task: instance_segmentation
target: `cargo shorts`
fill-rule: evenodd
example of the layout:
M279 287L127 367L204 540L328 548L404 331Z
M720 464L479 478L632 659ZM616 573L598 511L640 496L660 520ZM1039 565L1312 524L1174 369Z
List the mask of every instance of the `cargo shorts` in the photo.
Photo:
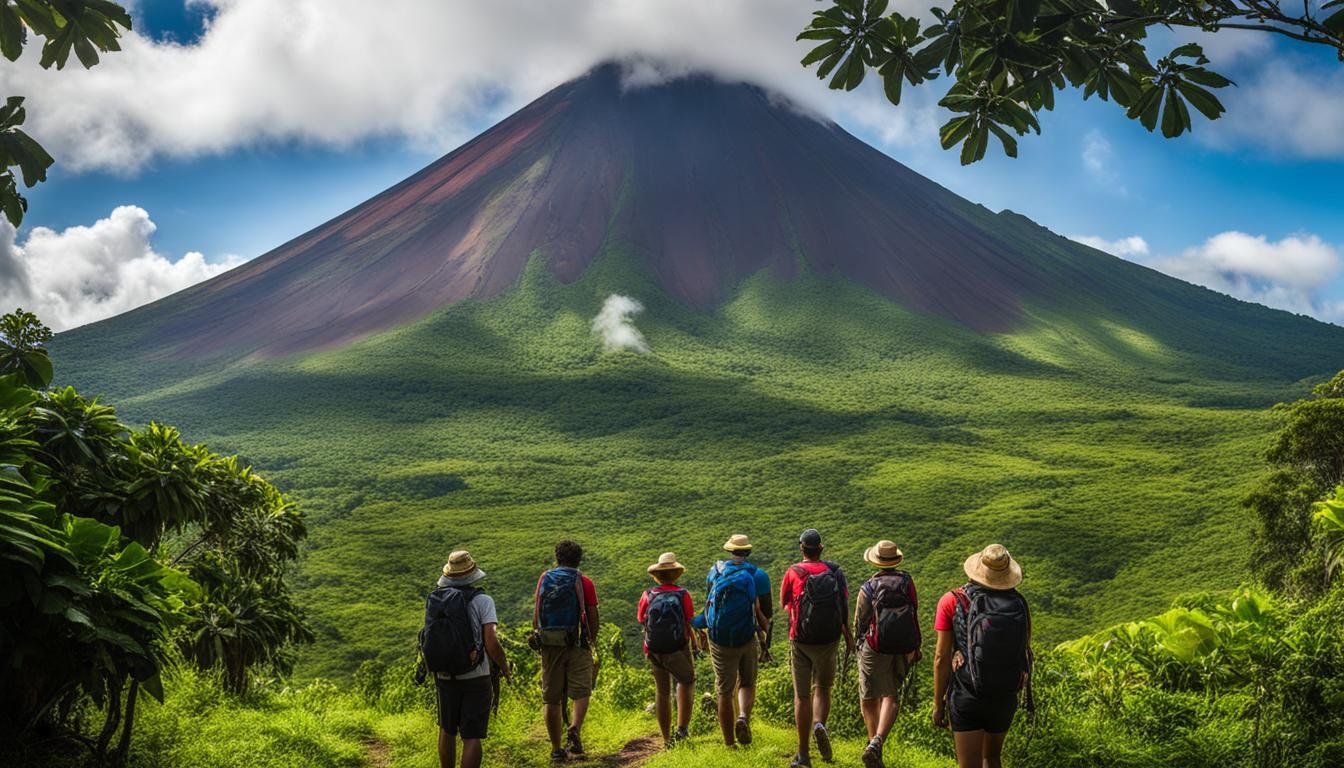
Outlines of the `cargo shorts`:
M802 697L814 691L829 691L833 686L836 675L839 640L831 643L820 645L812 645L791 641L790 664L795 696Z
M594 674L593 656L590 648L578 646L542 646L540 650L542 665L541 685L543 702L552 705L562 705L565 698L576 701L591 696Z
M695 674L694 665L690 650L681 650L669 653L650 653L647 658L651 669L667 672L675 683L689 686L694 684Z
M756 686L759 661L759 642L754 638L747 643L736 647L721 646L711 641L710 646L711 659L715 674L716 691L719 696L732 696L737 687L752 689Z
M905 654L886 654L870 649L866 642L860 644L858 652L858 673L860 698L864 700L880 699L888 697L899 698L908 670Z

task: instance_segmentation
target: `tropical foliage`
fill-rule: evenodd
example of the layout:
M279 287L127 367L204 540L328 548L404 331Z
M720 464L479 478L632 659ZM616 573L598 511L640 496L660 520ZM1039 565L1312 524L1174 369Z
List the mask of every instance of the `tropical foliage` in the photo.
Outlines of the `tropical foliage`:
M42 345L51 335L28 313L16 313L0 318L0 337L7 344L0 381L0 653L5 661L0 673L0 736L64 727L89 704L102 711L100 728L87 742L96 758L118 760L128 752L139 688L162 700L161 671L177 646L199 665L222 667L231 690L245 689L248 672L263 665L284 671L292 645L311 638L284 579L305 532L300 514L281 493L234 458L214 455L203 446L185 444L176 430L155 423L137 432L120 423L112 408L81 396L72 388L45 390L51 369Z
M1283 426L1266 455L1272 469L1246 498L1242 504L1253 513L1256 523L1252 561L1253 570L1269 587L1307 595L1318 594L1327 586L1331 573L1338 567L1339 533L1333 524L1337 517L1337 501L1326 505L1313 517L1313 510L1338 486L1344 483L1344 371L1314 388L1310 396L1276 407L1275 411Z
M940 136L944 149L960 144L963 165L983 159L992 135L1009 156L1017 156L1017 136L1040 131L1039 112L1054 109L1056 93L1067 88L1081 89L1084 101L1094 95L1113 103L1151 132L1160 125L1163 136L1172 138L1192 129L1191 108L1213 121L1226 111L1212 90L1232 85L1230 80L1206 68L1209 61L1198 44L1187 43L1159 56L1149 52L1148 32L1154 28L1188 28L1209 32L1230 29L1263 31L1333 48L1344 62L1344 0L1330 0L1318 6L1303 3L1300 13L1275 0L1115 0L1105 3L1088 0L956 0L950 8L934 7L931 21L888 11L888 0L840 0L814 14L811 24L797 37L820 43L802 59L803 66L818 65L817 74L833 89L855 90L871 68L881 78L887 98L895 105L901 101L904 84L916 86L945 75L953 80L940 104L958 114L942 127Z

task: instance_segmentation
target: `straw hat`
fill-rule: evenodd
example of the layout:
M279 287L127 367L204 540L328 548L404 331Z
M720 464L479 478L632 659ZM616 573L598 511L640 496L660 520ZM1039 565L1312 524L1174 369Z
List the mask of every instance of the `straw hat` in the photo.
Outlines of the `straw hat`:
M655 576L660 573L675 571L679 577L685 571L685 567L677 561L675 553L671 552L665 552L660 555L657 562L647 568L648 573Z
M452 586L457 587L469 585L485 577L485 572L478 567L471 554L465 550L451 552L448 562L442 568L442 576L439 581L439 586Z
M722 547L726 551L733 552L731 551L745 550L750 551L752 546L747 535L743 534L733 534Z
M889 540L881 540L871 547L867 548L864 553L864 559L869 563L879 568L893 568L899 565L903 559L903 553L895 543Z
M999 544L991 544L983 550L972 555L965 561L964 570L968 577L974 582L991 589L1005 590L1014 588L1021 583L1023 576L1020 564L1012 558L1007 549Z

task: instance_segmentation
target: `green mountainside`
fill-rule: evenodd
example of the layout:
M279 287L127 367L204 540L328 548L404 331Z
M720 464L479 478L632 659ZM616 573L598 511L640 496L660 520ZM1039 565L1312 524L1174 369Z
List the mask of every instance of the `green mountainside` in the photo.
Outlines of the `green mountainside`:
M1266 407L1302 395L1310 380L1344 367L1344 329L1229 299L1060 239L1020 217L968 205L965 211L1047 267L1067 263L1096 283L1068 286L1052 304L1027 307L1028 320L1011 333L985 334L902 306L854 283L803 272L789 282L758 272L713 310L690 309L667 296L628 250L611 246L578 281L562 285L534 257L516 286L496 298L451 304L424 318L342 348L287 357L181 360L154 349L155 306L56 337L57 382L107 396L127 421L164 420L218 451L238 452L303 505L312 531L297 581L319 637L299 666L304 675L344 676L368 659L403 660L411 654L423 596L452 548L470 548L485 568L505 622L524 621L535 579L557 538L573 536L586 546L585 569L596 578L605 618L633 630L634 605L657 553L675 549L696 582L728 534L745 531L757 544L755 560L777 578L795 552L797 531L815 525L825 533L829 555L858 576L863 547L884 536L900 542L927 601L961 582L961 560L990 541L1003 541L1024 564L1040 636L1048 644L1166 608L1179 593L1229 589L1245 580L1250 526L1239 506L1275 424ZM604 353L588 327L607 294L633 295L648 307L635 321L652 353Z

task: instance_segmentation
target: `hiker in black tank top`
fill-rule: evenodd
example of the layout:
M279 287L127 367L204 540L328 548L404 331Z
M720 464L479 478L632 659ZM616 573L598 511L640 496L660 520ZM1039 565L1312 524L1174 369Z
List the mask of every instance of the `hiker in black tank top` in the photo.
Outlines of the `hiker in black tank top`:
M971 583L945 594L939 601L934 624L938 637L934 665L934 694L933 719L936 726L952 729L960 768L1001 768L1003 743L1017 709L1019 696L1025 690L1030 713L1031 624L1028 605L1016 588L1022 579L1021 567L1001 545L993 544L968 558L963 567Z

